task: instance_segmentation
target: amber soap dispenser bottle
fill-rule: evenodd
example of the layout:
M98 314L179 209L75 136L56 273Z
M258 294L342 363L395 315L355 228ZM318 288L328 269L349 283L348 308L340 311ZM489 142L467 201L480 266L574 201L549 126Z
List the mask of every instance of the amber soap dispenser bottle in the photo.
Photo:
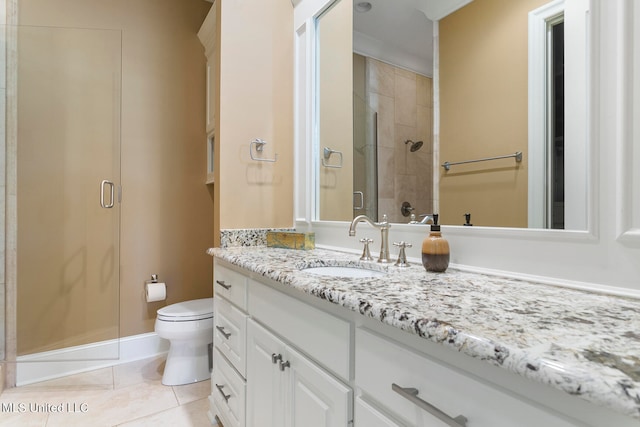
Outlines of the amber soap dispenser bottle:
M442 238L440 226L438 223L438 214L433 214L433 223L429 235L423 240L422 247L422 263L426 270L430 272L444 272L447 268L449 263L450 255L449 245L446 239Z

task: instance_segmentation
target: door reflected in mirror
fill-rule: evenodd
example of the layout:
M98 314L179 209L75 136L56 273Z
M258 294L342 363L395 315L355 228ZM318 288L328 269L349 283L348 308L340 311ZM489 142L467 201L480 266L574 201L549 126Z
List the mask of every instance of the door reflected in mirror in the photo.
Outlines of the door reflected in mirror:
M395 223L421 222L421 215L439 212L442 224L463 225L468 213L474 226L586 229L588 209L588 189L586 129L588 114L585 63L585 12L588 0L519 0L476 0L440 19L436 24L428 19L420 2L405 0L371 0L371 9L360 13L351 2L340 0L317 19L317 132L316 141L319 220L349 220L362 213L375 220L385 214ZM322 164L324 148L342 151L344 166L338 170ZM521 161L515 161L517 151L522 153ZM446 162L453 164L448 170L442 166ZM547 26L540 36L539 25ZM344 108L347 101L352 108L348 111Z

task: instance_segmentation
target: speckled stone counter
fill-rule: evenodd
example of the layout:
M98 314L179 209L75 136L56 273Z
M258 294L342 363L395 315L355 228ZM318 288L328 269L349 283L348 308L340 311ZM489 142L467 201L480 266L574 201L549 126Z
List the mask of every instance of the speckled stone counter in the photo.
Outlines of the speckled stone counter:
M585 292L499 277L449 270L444 273L427 273L421 265L413 265L406 268L359 262L356 255L319 249L308 251L298 251L257 246L208 250L209 254L278 282L419 336L442 344L458 351L597 404L640 419L640 301ZM380 278L330 278L311 275L302 269L321 265L362 266L389 272Z

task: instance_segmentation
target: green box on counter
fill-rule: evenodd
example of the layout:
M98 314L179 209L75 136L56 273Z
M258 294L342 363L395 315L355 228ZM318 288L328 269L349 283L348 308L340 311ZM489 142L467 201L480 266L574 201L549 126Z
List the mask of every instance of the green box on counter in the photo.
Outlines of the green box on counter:
M315 248L315 232L284 232L268 231L266 237L268 247L291 249L310 250Z

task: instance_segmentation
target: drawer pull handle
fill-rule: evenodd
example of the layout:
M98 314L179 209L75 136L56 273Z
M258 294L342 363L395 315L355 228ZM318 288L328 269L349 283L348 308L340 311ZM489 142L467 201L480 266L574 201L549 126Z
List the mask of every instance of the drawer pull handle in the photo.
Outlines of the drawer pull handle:
M280 371L284 372L285 368L290 367L290 362L288 361L284 362L283 363L281 359L279 362L279 367Z
M216 280L216 283L221 286L227 290L229 290L231 287L231 285L228 285L224 282L226 281Z
M224 386L224 385L215 384L216 387L219 391L223 398L224 398L225 402L229 402L228 401L231 396L232 395L226 395L223 390Z
M417 406L433 415L451 427L466 427L467 418L461 415L454 418L451 417L434 406L418 397L419 390L412 388L403 388L394 383L392 385L392 390L399 394L406 399L417 405Z
M216 329L223 335L225 339L229 340L232 334L230 333L225 332L224 327L218 326L216 326Z
M274 353L271 355L272 363L275 364L279 361L282 361L282 356L281 354L277 354L277 355Z

